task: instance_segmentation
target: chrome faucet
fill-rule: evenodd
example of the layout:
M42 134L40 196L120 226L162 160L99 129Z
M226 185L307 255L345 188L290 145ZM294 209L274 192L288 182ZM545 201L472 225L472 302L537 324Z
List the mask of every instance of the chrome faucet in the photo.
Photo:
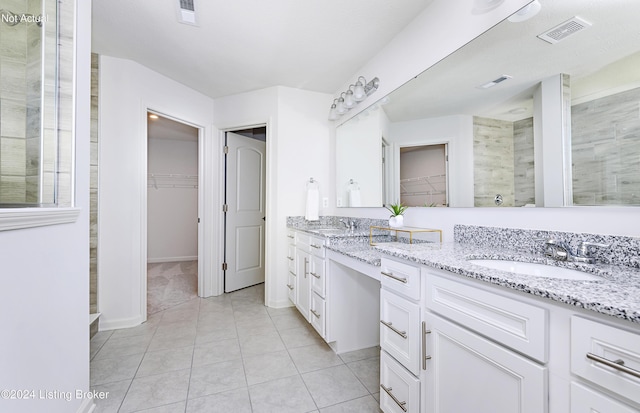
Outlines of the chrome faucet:
M346 228L352 232L357 228L357 225L355 221L353 220L343 221L345 220L341 219L338 221L341 222Z
M544 252L546 256L559 261L564 261L585 263L592 264L596 262L593 252L595 248L608 248L610 244L603 244L586 241L580 241L576 253L573 254L569 245L563 241L559 241L552 239L546 239Z

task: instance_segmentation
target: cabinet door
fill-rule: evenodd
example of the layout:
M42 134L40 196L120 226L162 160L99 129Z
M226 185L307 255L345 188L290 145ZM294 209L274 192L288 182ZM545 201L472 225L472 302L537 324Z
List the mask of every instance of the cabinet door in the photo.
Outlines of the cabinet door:
M325 313L326 303L324 299L314 292L312 292L310 296L310 322L311 324L319 334L323 338L325 338L325 334L326 318Z
M425 315L429 331L426 352L431 358L424 373L426 392L426 411L434 413L469 412L480 413L539 413L548 411L547 392L547 369L522 356L431 313Z
M298 303L297 302L296 291L296 274L290 271L288 275L288 280L287 284L288 292L288 297L290 301L294 304Z
M298 248L296 259L297 266L295 292L296 290L296 305L298 309L308 322L309 320L310 298L310 282L309 278L310 258L310 254Z
M596 412L617 413L631 413L638 412L638 410L623 404L595 390L573 382L571 385L571 409L570 413L592 413Z
M421 340L420 307L416 304L395 294L381 288L380 303L380 346L408 369L415 375L419 375L420 369L420 348Z
M311 259L310 275L311 289L321 297L325 298L326 296L325 260L322 258L316 256L312 256Z

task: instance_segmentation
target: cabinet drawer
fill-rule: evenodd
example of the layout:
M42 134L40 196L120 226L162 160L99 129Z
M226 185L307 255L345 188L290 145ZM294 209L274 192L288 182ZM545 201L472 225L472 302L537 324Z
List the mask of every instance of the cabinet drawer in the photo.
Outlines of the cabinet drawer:
M571 369L573 373L583 378L631 400L636 403L640 403L640 334L628 331L575 316L571 320Z
M296 286L296 277L294 273L290 272L289 271L287 282L287 288L289 300L294 304L296 304L297 303L295 286Z
M323 238L309 237L309 241L310 253L317 257L324 258L325 256L325 251L324 247L326 240Z
M288 271L295 273L296 267L295 258L296 250L296 246L289 244L287 250Z
M310 314L310 323L323 338L325 337L326 317L325 318L326 308L326 303L324 299L320 297L315 293L311 293Z
M399 362L416 376L420 374L420 351L421 340L420 309L419 305L381 288L380 317L380 346L385 350Z
M410 265L384 258L381 260L381 283L384 288L395 291L404 296L413 300L420 300L421 291L420 287L421 283L420 268L415 266Z
M411 413L420 411L420 381L414 377L391 357L386 352L382 351L380 359L380 409L386 413Z
M301 244L309 245L311 236L308 234L301 232L296 232L295 235L295 242L296 246L300 246L298 245Z
M311 256L311 262L310 277L312 291L316 292L320 297L325 298L326 285L325 266L325 259L315 256Z
M429 309L461 324L468 328L544 363L548 360L547 348L548 324L548 313L545 309L472 286L445 278L435 274L430 274L427 278L426 304Z
M296 241L296 231L288 229L287 232L287 240L289 244L295 245Z
M574 382L571 385L571 408L570 413L591 413L595 412L618 413L637 413L638 410L623 404L599 392L581 385Z

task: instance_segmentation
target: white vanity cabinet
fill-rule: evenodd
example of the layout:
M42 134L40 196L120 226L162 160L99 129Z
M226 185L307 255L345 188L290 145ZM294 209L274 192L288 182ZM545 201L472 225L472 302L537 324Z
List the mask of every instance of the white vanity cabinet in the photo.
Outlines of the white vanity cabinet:
M292 230L287 230L287 251L288 273L287 281L288 295L289 300L294 304L297 304L296 287L297 282L296 277L296 244L295 237L296 233Z
M380 295L380 344L381 350L380 407L385 413L398 412L419 412L421 403L420 386L421 364L424 359L423 348L424 340L421 328L421 310L423 303L421 283L422 279L422 268L382 257L380 273L381 286Z
M623 413L640 411L624 403L630 401L640 407L640 333L606 324L578 316L572 316L571 321L571 372L579 378L571 382L571 413L604 412L618 412Z
M437 413L471 411L479 413L539 413L548 411L547 393L548 383L547 367L543 364L547 358L547 310L469 283L463 282L440 271L428 269L425 279L425 309L424 313L426 368L423 372L424 411Z
M301 314L309 321L322 337L326 339L326 293L327 287L325 257L325 239L321 237L316 237L302 231L288 230L287 234L288 240L293 240L293 244L289 241L288 248L289 274L287 287L289 291L289 297L292 303L296 305Z

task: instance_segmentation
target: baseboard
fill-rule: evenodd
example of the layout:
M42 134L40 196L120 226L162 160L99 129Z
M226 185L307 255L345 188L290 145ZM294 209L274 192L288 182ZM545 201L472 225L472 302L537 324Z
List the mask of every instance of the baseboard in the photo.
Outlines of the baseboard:
M81 406L79 408L76 413L91 413L95 411L96 406L92 399L88 398L82 400Z
M294 304L287 298L288 299L277 301L271 301L266 304L267 307L274 308L285 308L294 306Z
M125 328L129 328L138 326L143 323L144 319L140 316L136 316L138 317L133 317L124 319L108 320L100 319L99 331L106 331Z
M188 256L176 257L154 258L149 258L147 259L147 263L151 264L156 263L175 262L190 261L197 261L198 259L197 255L195 256Z

